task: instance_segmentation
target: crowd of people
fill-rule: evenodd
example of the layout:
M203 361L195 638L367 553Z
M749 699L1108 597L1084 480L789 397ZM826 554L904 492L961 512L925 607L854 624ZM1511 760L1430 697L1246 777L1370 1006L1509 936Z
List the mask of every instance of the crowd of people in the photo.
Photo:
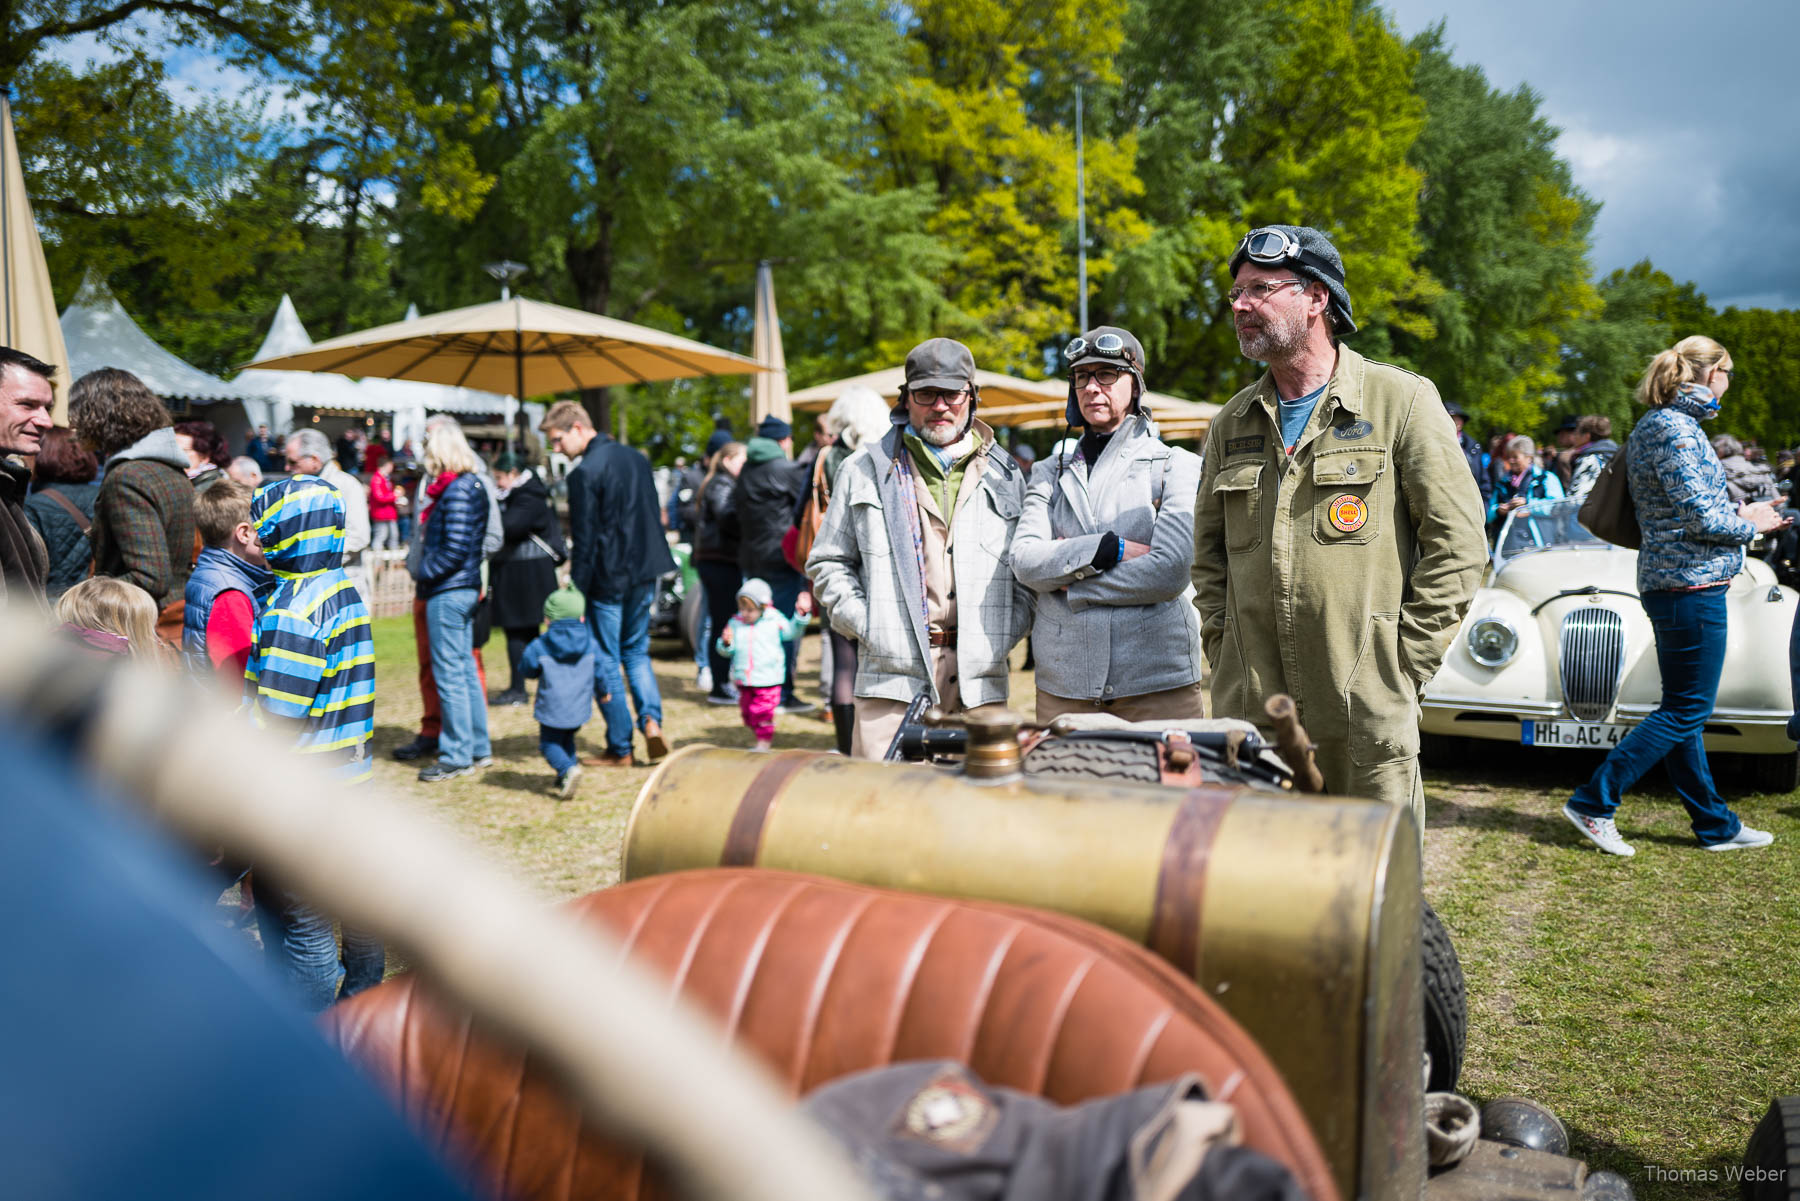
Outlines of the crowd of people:
M1512 432L1481 449L1428 379L1360 355L1341 340L1356 330L1345 265L1327 236L1311 227L1264 226L1245 235L1231 259L1230 309L1243 355L1269 368L1219 409L1200 455L1165 444L1143 401L1152 369L1140 339L1116 325L1086 330L1063 349L1068 439L1035 464L1011 454L981 418L975 359L961 342L932 337L909 352L897 404L857 390L842 395L797 457L789 424L770 416L742 443L723 427L661 493L646 455L602 433L579 403L553 404L539 429L567 460L567 535L540 470L508 452L484 459L450 416L430 421L410 489L386 440L300 429L275 444L261 428L236 459L207 422L173 422L162 401L131 374L107 368L72 381L66 430L50 420L54 366L0 347L0 453L0 490L0 598L50 611L66 635L97 653L176 660L242 697L247 714L356 786L369 778L375 684L364 550L407 547L422 711L415 738L391 751L434 785L491 765L490 705L531 704L556 793L573 795L583 767L621 768L666 757L672 744L649 648L657 581L674 569L669 528L687 537L705 602L695 681L710 703L736 706L759 751L773 746L777 716L810 712L797 687L797 645L815 615L824 628L821 681L841 753L879 759L919 694L953 715L1008 702L1013 651L1029 637L1040 723L1073 713L1180 722L1211 714L1263 722L1270 697L1289 694L1314 741L1327 789L1406 807L1423 829L1417 706L1482 576L1493 526L1520 505L1587 491L1618 447L1603 416L1570 421L1553 453ZM1783 530L1774 478L1734 440L1703 437L1734 370L1725 348L1695 336L1656 357L1639 392L1646 409L1624 451L1645 540L1638 583L1655 628L1664 704L1624 739L1564 810L1582 835L1614 855L1632 854L1613 821L1622 793L1658 761L1667 763L1702 846L1717 850L1768 845L1772 836L1742 824L1713 786L1700 737L1723 664L1724 590L1753 538ZM252 889L265 944L316 1008L380 980L381 945L347 928L341 962L331 921L272 879ZM504 632L509 678L490 699L482 650L494 628ZM605 749L582 758L575 737L599 709Z

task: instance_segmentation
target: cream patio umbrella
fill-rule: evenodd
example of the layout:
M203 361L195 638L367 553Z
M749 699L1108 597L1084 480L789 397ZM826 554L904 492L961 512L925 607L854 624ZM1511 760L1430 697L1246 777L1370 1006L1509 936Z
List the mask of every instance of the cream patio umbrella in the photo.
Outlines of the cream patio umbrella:
M46 259L37 233L15 141L9 101L4 89L0 89L0 344L25 352L59 369L52 382L55 398L53 417L57 425L67 426L67 391L72 373L49 277Z
M409 380L511 394L521 402L530 395L699 376L761 373L767 369L753 359L662 331L587 312L514 296L503 300L436 313L327 340L305 350L247 364L246 368L340 373L364 377Z
M1035 381L995 372L976 370L975 382L980 391L979 417L990 426L1012 426L1024 421L1061 415L1065 404L1067 384L1057 380ZM904 367L895 367L818 385L790 394L788 399L794 409L802 411L824 411L844 392L852 388L865 388L891 399L897 399L904 377Z
M753 357L768 370L752 379L750 423L753 428L765 417L773 415L785 422L791 422L792 414L788 392L788 380L774 293L771 264L766 261L759 263L755 284Z

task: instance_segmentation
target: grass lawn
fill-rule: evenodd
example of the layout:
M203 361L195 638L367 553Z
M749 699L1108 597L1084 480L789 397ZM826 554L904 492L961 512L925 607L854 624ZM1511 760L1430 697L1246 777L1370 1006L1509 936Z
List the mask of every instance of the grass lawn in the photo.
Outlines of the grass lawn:
M1503 1095L1526 1095L1553 1107L1573 1131L1576 1155L1625 1175L1641 1199L1736 1195L1725 1179L1772 1095L1800 1092L1800 796L1751 796L1733 802L1747 822L1777 834L1773 848L1717 855L1697 850L1680 806L1658 775L1620 811L1620 829L1640 850L1633 860L1614 859L1583 843L1557 811L1598 758L1575 752L1499 748L1476 755L1456 771L1427 771L1426 879L1429 894L1456 942L1469 988L1470 1030L1462 1089L1479 1102ZM577 796L561 803L552 795L529 706L489 710L496 765L478 776L427 786L386 751L412 738L419 713L411 620L377 620L376 774L389 791L475 838L548 896L572 896L615 883L624 821L649 768L587 769ZM658 644L656 664L671 742L751 746L735 708L707 706L693 687L694 665L671 644ZM831 749L831 726L808 717L780 717L776 746ZM504 639L497 635L486 652L491 692L506 684ZM816 698L818 638L805 639L805 694ZM1013 704L1030 712L1032 677L1015 672ZM603 749L598 714L580 736L582 754ZM1694 1183L1709 1170L1721 1183Z

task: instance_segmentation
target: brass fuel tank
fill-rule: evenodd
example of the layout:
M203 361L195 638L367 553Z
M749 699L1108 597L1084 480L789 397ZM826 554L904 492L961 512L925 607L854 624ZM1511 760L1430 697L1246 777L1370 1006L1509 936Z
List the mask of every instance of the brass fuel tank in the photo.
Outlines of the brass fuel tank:
M627 828L622 857L623 880L710 866L755 866L807 872L884 887L1034 906L1089 920L1145 945L1195 980L1252 1034L1286 1077L1330 1160L1345 1197L1417 1199L1424 1185L1419 847L1409 814L1384 804L1220 785L1185 789L1013 774L980 779L937 765L864 762L796 750L769 755L692 746L660 764L640 792Z

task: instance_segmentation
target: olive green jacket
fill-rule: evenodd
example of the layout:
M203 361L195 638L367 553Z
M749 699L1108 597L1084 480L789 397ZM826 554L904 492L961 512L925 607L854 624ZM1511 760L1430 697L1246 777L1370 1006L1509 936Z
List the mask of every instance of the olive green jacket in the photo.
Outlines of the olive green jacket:
M1269 373L1231 399L1210 424L1197 509L1193 578L1216 715L1268 723L1262 707L1269 696L1286 691L1295 699L1328 781L1350 777L1349 764L1366 767L1417 755L1418 689L1434 674L1485 569L1482 499L1433 383L1340 346L1336 370L1289 460L1281 440L1274 383Z

